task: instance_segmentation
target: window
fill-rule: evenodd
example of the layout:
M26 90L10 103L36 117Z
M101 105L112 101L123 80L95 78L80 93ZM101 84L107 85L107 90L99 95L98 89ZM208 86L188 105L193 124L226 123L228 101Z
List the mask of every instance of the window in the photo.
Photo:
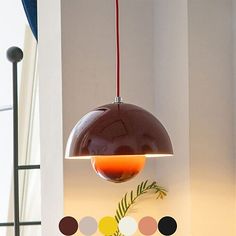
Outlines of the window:
M13 127L12 110L11 106L12 102L12 73L11 64L6 58L6 52L9 47L14 46L18 46L22 48L24 52L24 58L23 62L19 63L18 73L19 97L19 165L32 165L40 163L39 136L38 75L37 77L37 48L35 40L28 26L21 1L15 0L0 3L0 27L1 31L0 52L0 223L13 222L13 153ZM19 173L20 203L20 221L40 221L40 204L41 200L40 195L40 170L21 170ZM41 226L25 226L21 228L21 236L41 235ZM14 235L13 227L0 227L0 235L5 235L10 236Z

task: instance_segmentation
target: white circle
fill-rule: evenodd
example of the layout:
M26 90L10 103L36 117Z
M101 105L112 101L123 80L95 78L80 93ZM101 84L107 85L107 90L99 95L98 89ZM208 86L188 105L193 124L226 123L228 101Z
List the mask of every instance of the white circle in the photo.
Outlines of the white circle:
M126 236L132 236L137 230L138 226L136 220L133 218L128 216L123 218L119 221L119 229L122 234Z

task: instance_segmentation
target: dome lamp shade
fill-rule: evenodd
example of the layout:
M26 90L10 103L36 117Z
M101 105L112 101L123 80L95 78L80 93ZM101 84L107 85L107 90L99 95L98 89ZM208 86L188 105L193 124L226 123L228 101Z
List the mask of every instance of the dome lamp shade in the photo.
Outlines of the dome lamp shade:
M172 145L168 134L164 127L152 114L141 108L132 104L120 103L112 103L96 108L88 113L76 124L69 137L66 149L66 158L75 159L91 159L94 170L103 178L115 182L123 182L137 175L143 168L147 157L160 157L173 155Z

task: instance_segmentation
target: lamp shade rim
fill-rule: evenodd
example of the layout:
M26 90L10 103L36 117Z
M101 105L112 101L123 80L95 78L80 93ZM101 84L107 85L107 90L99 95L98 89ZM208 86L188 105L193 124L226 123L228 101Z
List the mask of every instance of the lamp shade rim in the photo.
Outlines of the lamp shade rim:
M95 157L111 158L122 157L122 156L124 157L128 156L126 157L144 157L149 159L153 158L166 157L172 157L174 156L173 152L172 154L141 154L125 155L102 155L86 156L65 156L65 159L72 160L89 160Z

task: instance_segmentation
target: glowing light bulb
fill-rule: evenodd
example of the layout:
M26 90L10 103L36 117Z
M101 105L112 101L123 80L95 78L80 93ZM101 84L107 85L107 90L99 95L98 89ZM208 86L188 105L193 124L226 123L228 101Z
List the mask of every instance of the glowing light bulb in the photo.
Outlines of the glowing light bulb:
M115 155L113 156L95 156L91 158L91 162L94 169L99 176L106 180L117 183L124 182L129 180L134 177L144 168L145 162L146 159L144 155Z

